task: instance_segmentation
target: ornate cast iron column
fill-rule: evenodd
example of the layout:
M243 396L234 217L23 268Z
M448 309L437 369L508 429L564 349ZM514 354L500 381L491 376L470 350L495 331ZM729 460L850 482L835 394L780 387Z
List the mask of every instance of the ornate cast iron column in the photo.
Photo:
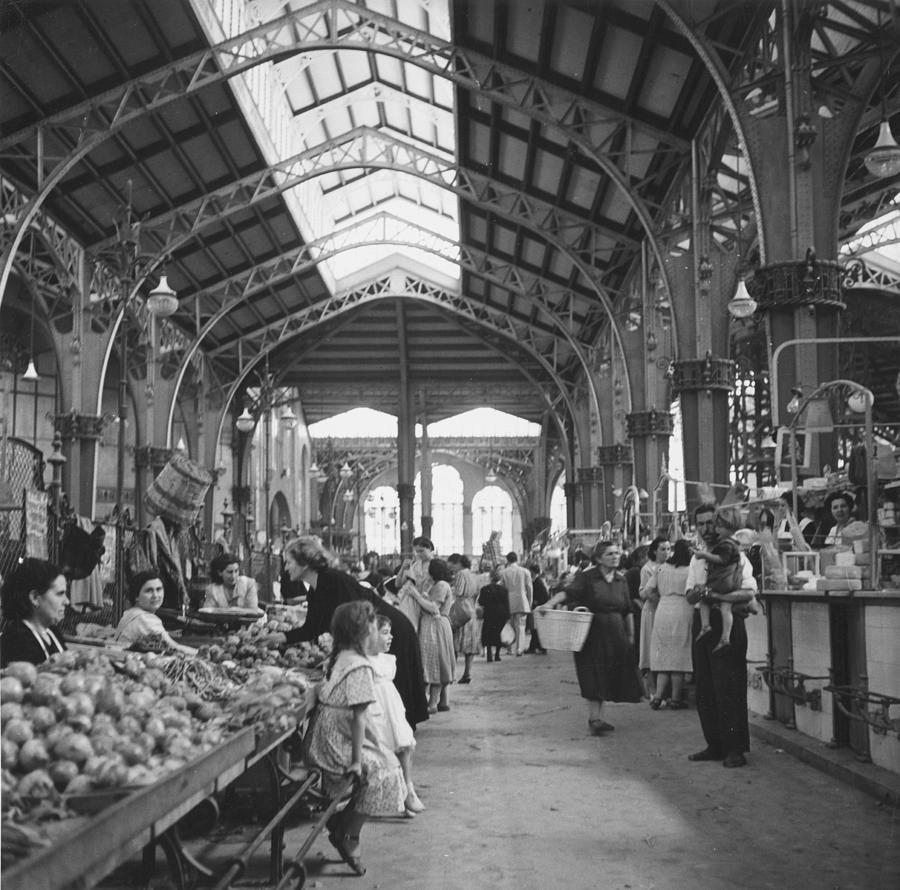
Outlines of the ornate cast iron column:
M728 478L729 464L729 450L728 398L735 382L735 366L730 359L714 356L709 350L703 358L673 362L673 391L680 395L685 434L684 453L686 479L695 482L724 480ZM711 428L703 428L700 421L701 411L706 402L713 402L711 417L722 419L712 423ZM687 494L690 510L694 496L688 486ZM698 437L696 442L689 442L688 434Z
M603 475L605 483L601 492L601 502L603 509L603 515L600 522L613 518L616 508L615 497L612 491L617 488L623 489L631 483L634 470L634 455L632 447L626 444L617 443L612 445L598 446L596 450L597 463Z

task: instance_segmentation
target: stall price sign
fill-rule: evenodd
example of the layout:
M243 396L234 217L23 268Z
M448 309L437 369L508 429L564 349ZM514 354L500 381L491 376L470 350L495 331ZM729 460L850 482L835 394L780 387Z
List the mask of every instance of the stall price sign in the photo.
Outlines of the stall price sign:
M48 556L48 515L49 497L45 492L26 490L25 495L25 514L26 526L25 547L27 556L46 560Z

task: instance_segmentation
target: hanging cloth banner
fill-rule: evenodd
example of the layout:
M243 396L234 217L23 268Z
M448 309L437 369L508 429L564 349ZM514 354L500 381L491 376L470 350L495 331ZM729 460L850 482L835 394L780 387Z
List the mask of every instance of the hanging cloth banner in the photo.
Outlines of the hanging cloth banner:
M25 489L25 546L26 556L41 559L48 560L48 519L49 497L46 493Z

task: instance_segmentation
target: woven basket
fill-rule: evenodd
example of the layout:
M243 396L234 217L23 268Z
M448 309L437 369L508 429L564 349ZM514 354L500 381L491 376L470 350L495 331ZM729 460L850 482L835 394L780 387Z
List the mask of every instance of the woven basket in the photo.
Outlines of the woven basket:
M582 605L571 611L561 609L541 611L543 610L534 610L534 623L540 639L541 646L548 649L570 651L580 651L584 645L593 619L593 614Z
M192 461L177 451L170 459L148 488L145 499L146 508L153 514L183 526L187 526L193 523L204 503L206 495L213 481L213 475L202 466Z

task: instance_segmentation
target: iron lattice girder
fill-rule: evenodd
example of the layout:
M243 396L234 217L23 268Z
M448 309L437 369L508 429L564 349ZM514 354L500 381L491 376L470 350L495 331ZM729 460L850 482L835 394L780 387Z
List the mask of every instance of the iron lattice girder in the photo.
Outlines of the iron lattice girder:
M216 354L219 360L235 364L241 374L268 348L282 343L355 308L380 297L399 296L392 276L385 276L296 311L291 316L244 336ZM555 349L556 338L551 334L539 331L525 321L517 321L499 309L494 309L457 294L451 294L439 286L404 274L404 288L418 299L449 310L454 314L478 323L523 346L539 361L558 384L562 384L555 362L559 359Z
M237 364L238 372L229 389L225 404L229 403L255 365L279 345L310 330L333 317L375 300L400 296L396 291L392 276L385 276L338 296L329 296L318 303L300 310L274 327L270 326L236 342L229 358ZM485 329L491 330L528 350L543 368L564 400L569 415L574 417L575 413L568 386L562 378L553 363L553 354L545 355L547 343L540 343L530 324L515 322L502 311L490 309L467 298L449 293L440 287L420 279L405 276L405 286L417 299L450 311L453 315L465 318ZM549 337L552 351L556 338Z
M517 437L492 439L481 437L440 437L429 437L429 446L433 454L445 453L486 469L499 466L510 471L505 474L520 482L534 469L536 451L541 443L539 437ZM397 462L397 442L395 438L383 437L369 437L361 439L342 437L314 441L312 459L332 480L338 468L346 463L362 468L361 482L369 481Z
M380 403L397 396L397 384L372 381L365 381L346 384L315 382L304 380L302 384L303 398L307 403L324 404L345 400L351 402L355 400L361 405ZM495 388L490 384L468 383L463 384L444 380L436 380L422 384L410 383L409 390L413 404L455 403L464 401L474 404L480 402L487 405L496 394ZM533 386L526 384L515 384L505 383L503 389L504 398L511 402L524 400L533 396ZM289 379L282 373L281 380Z
M46 245L47 260L33 250L23 251L15 257L16 262L32 284L45 297L52 301L48 308L48 317L55 319L65 297L78 287L80 270L84 259L84 251L79 244L44 212L39 212L34 218L30 227L31 234ZM27 200L17 186L5 176L0 173L0 216L4 221L17 218L27 204ZM0 246L7 240L9 229L5 224L0 230Z
M459 247L456 243L436 233L425 233L413 224L392 215L383 213L371 217L363 224L354 224L223 281L217 288L212 288L197 295L215 307L195 339L193 348L197 349L219 321L250 298L281 282L314 268L323 259L358 246L401 244L432 252L503 289L535 301L551 320L551 325L533 325L537 329L551 336L558 334L567 322L576 330L581 320L572 309L568 293L550 291L539 277L524 272L511 262L503 261L469 247ZM404 225L417 237L405 240L395 231L389 234L387 230L392 222ZM230 343L208 351L212 358L231 348ZM280 325L280 319L256 330ZM591 350L590 346L582 344L582 349ZM206 314L201 305L201 318Z
M602 269L596 266L597 255L605 250L598 243L605 238L602 231L584 220L518 190L505 187L484 176L457 168L443 159L370 130L365 139L334 147L326 156L310 157L305 153L203 198L183 208L149 220L141 231L165 226L165 235L153 267L191 238L203 225L218 221L227 213L244 209L248 200L258 200L296 185L307 179L340 169L383 165L389 169L398 169L398 164L405 163L410 172L464 197L516 224L525 225L572 259L593 286L611 323L616 325L613 307L602 279ZM280 267L284 274L263 277L267 286L299 273L277 258L223 280L217 287L182 296L180 309L192 315L190 300L222 292L223 303L229 299L227 289L246 277L248 288L261 266ZM346 240L361 224L355 223L339 231ZM283 256L300 258L310 244ZM367 151L369 138L375 142L377 160ZM136 285L137 290L151 272L149 267ZM302 167L302 173L289 173L296 163ZM332 232L324 241L342 237ZM281 173L287 178L280 183L274 182ZM561 310L574 314L574 305ZM245 289L242 300L251 294ZM568 300L575 299L570 291Z
M51 191L80 160L125 126L211 84L220 83L262 63L288 55L316 50L363 49L387 54L417 66L562 131L603 169L623 194L650 238L651 248L659 254L653 238L653 205L637 193L630 169L631 153L643 157L652 146L657 156L668 150L681 157L689 143L533 76L474 53L345 0L323 0L147 73L48 117L0 140L0 153L18 145L42 167L45 160L59 161L51 171L36 170L35 181L42 184L17 217L13 239L5 248L0 265L0 302L4 292L12 257L29 222ZM48 146L47 136L53 131L76 133L74 148L65 134L60 140L61 158L36 148L39 141ZM609 148L622 136L628 152L613 152Z
M247 207L296 187L316 177L349 169L387 169L409 173L455 193L486 210L494 210L511 219L520 220L540 233L550 233L572 256L601 271L608 270L607 260L617 248L608 245L609 240L626 241L636 248L637 242L609 226L604 226L479 173L458 167L454 161L372 128L360 126L334 140L295 155L143 222L141 231L159 238L157 266L165 255L171 255L203 228ZM102 249L115 243L115 235L91 245L91 250ZM606 289L600 278L595 276L592 284Z
M563 377L568 356L561 356L559 341L560 335L566 340L584 371L596 410L599 410L599 398L595 389L591 370L594 366L594 348L580 342L559 313L557 307L544 305L542 296L538 296L532 280L528 296L536 301L548 313L552 326L544 328L529 320L525 322L528 339L518 338L518 342L536 344L536 334L543 333L549 340L549 349L546 344L538 353L544 361L551 354L554 377ZM229 300L223 294L223 301L218 310L207 321L186 352L182 364L182 368L192 359L202 342L218 321L244 301L250 292L242 288L240 293ZM228 353L237 354L238 367L241 363L243 346L250 336L266 336L267 332L282 330L285 320L280 319L255 330L249 335L245 332L229 343L207 352L208 357L223 359ZM316 251L322 246L318 241L299 248L295 253L306 260L307 267L311 267L326 256L348 249L347 244L322 253ZM283 279L303 271L281 257L272 261L273 273ZM506 275L504 280L497 279L495 283L509 290L509 281L525 282L520 270L510 264L501 264ZM259 274L262 267L257 267L250 272L245 284L261 291L273 283L271 279L263 280ZM482 255L480 268L473 263L468 267L469 271L486 278L490 270L483 267L499 265L492 258ZM486 313L497 314L512 324L512 319L506 307L490 307L482 303L477 305ZM371 236L364 244L387 245L396 240L389 236L378 237ZM428 232L430 240L443 242L451 248L456 248L455 243ZM462 250L459 258L448 258L466 268L462 255L475 253L469 249ZM359 234L359 225L348 228L346 232ZM373 216L366 225L379 225L379 219ZM419 242L412 242L412 246L430 250ZM349 246L361 246L352 241ZM310 254L315 252L316 258L312 259ZM309 311L309 306L300 312Z

